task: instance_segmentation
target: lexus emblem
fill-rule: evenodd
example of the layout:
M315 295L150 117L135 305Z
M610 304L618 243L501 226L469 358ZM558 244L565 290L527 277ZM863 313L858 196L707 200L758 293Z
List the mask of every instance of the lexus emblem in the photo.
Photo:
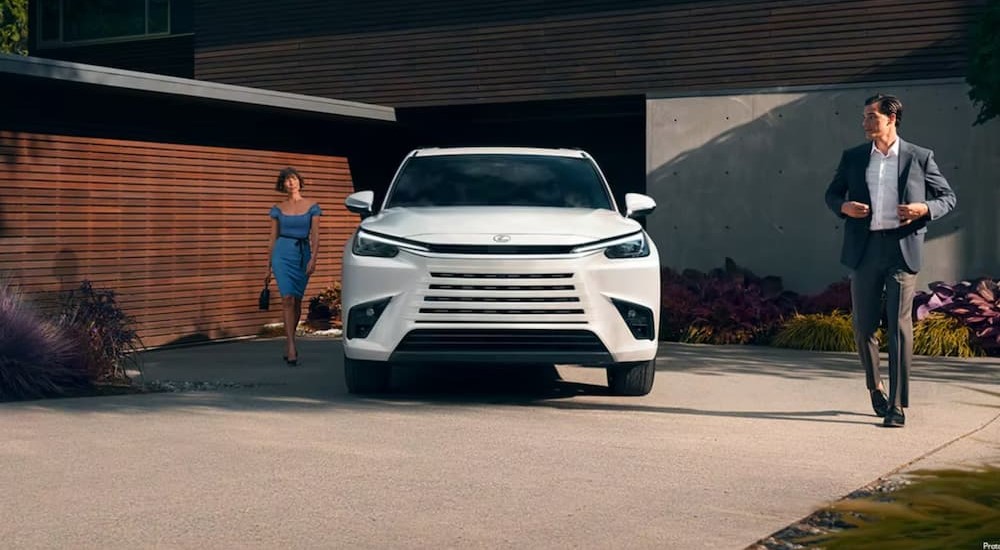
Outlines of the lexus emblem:
M510 235L504 234L497 234L492 237L493 241L497 243L508 243L511 239Z

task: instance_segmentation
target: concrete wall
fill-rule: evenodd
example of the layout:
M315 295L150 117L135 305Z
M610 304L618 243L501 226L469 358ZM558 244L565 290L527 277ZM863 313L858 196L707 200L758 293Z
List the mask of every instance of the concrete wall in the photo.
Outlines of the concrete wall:
M847 275L848 270L839 263L843 223L826 208L823 197L844 149L865 141L860 122L865 99L877 92L899 95L905 108L900 133L903 139L933 149L939 165L958 195L958 207L948 216L930 224L918 291L934 280L948 281L984 275L1000 278L1000 119L974 128L975 110L966 96L967 86L959 79L856 86L789 89L691 97L649 97L647 101L647 190L659 205L646 226L660 249L662 264L678 269L691 268L705 270L722 266L727 255L759 275L781 275L788 290L814 292Z

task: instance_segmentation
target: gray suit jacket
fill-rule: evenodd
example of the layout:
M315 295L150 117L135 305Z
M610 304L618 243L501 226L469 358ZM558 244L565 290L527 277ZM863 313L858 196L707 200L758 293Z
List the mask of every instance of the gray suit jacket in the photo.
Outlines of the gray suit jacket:
M929 206L929 214L899 229L902 255L910 271L917 273L922 265L922 247L928 221L937 219L945 215L955 207L956 197L934 160L932 151L900 139L898 191L900 204L924 202ZM871 216L859 219L851 218L840 212L845 201L856 201L871 206L872 202L866 179L866 174L871 152L871 141L844 151L833 180L826 190L825 199L828 206L834 213L845 220L841 262L852 269L857 268L863 257L869 235Z

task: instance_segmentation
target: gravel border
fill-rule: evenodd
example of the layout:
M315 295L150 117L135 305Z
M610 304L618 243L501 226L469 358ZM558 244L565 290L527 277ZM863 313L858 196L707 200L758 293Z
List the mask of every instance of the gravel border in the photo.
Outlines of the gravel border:
M841 513L831 511L824 507L804 518L748 546L745 550L808 550L821 549L821 546L808 546L797 542L805 537L821 536L853 528L853 526L844 521ZM897 490L911 483L911 480L901 473L884 478L880 478L838 500L837 502L873 497L881 501L892 501L891 495Z
M281 384L246 383L232 382L218 380L216 381L187 381L161 380L157 379L146 382L140 386L144 391L154 393L160 393L167 392L171 393L186 392L208 392L237 389L254 388L269 386L276 386Z

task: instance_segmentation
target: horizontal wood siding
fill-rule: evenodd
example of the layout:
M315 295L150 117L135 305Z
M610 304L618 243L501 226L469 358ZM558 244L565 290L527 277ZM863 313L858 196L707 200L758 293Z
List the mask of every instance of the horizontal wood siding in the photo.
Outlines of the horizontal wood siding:
M74 62L187 78L193 78L193 35L186 35L68 47L36 49L32 50L32 55L53 59Z
M42 297L77 286L81 280L90 279L96 287L116 290L125 311L137 319L145 345L154 346L192 340L254 335L263 324L281 320L277 288L272 282L272 310L262 313L256 307L266 269L270 206L284 197L273 190L277 173L283 166L294 165L305 177L304 195L324 206L317 269L306 292L307 299L339 279L343 246L358 220L340 206L353 187L347 161L344 157L0 131L0 272L7 272L29 294Z
M429 0L407 7L389 0L348 3L293 0L278 3L261 0L196 0L195 76L199 79L397 106L415 106L641 94L647 93L950 77L964 75L969 30L985 0L788 0L631 1L515 0L508 2Z

